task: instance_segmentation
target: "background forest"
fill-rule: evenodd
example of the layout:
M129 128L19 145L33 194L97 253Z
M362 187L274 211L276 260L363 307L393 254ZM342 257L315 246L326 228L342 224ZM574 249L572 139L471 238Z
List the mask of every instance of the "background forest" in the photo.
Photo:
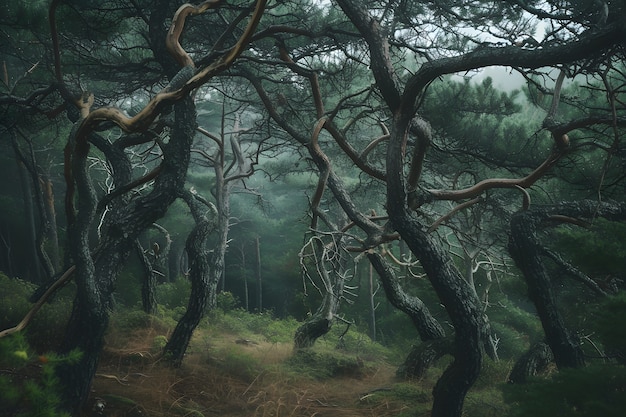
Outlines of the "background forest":
M0 206L0 415L14 416L532 416L621 416L626 406L626 201L625 88L626 2L590 0L554 1L417 1L213 0L191 4L168 0L9 0L0 7Z

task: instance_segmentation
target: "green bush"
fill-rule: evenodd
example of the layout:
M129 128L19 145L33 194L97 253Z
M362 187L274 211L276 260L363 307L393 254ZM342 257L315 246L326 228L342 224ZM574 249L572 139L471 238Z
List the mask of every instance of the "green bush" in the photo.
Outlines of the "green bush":
M188 279L180 278L172 282L158 285L156 289L156 298L158 303L170 309L178 307L186 307L188 303L189 297L191 290L191 283Z
M350 355L337 352L318 352L311 349L300 349L293 354L287 361L288 366L297 373L321 380L340 376L343 377L352 377L359 378L365 376L369 371L365 363L356 355Z
M31 307L28 299L36 287L32 284L17 278L10 278L0 272L0 328L4 329L15 325L21 321L21 320Z
M42 352L55 349L64 333L64 329L70 314L71 307L72 287L70 286L52 296L48 303L44 304L26 328L25 333L29 343L35 350ZM37 287L33 284L16 278L10 278L0 273L0 330L16 326L33 306L29 299Z
M224 312L228 312L236 309L239 304L238 299L230 292L225 291L217 294L216 299L217 308L221 309Z
M34 355L23 334L17 333L0 339L0 366L9 373L5 374L0 373L0 415L9 415L17 417L69 417L69 414L59 411L60 402L59 389L59 382L55 374L55 367L63 363L76 362L80 357L80 353L74 351L64 358L52 353L40 355Z
M246 337L254 335L260 335L267 341L272 343L292 341L295 331L299 324L294 319L290 318L280 320L275 318L271 312L257 313L250 313L240 309L234 309L227 312L220 310L208 312L208 322L210 326L221 330L227 332L240 335L242 337Z
M626 364L626 326L622 325L626 322L626 292L621 292L620 294L610 297L597 308L595 326L597 332L609 355L614 355L622 364Z
M228 346L216 355L221 359L216 363L227 372L231 377L239 377L251 382L263 369L255 357L238 346Z
M513 384L505 385L503 390L506 401L511 404L511 417L599 417L622 417L626 408L626 367L611 365L594 365L581 369L564 369L555 374L549 379L535 379L526 384Z

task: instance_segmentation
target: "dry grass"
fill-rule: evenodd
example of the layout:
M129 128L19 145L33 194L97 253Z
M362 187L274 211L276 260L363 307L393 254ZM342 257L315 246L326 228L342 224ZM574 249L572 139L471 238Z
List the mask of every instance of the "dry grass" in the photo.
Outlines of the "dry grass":
M100 415L91 410L95 401L106 400L105 416L110 417L168 416L219 417L309 417L396 416L407 406L369 393L391 387L394 383L395 367L380 361L367 364L367 371L359 375L317 379L295 372L285 361L292 356L292 345L284 343L271 343L261 340L248 344L237 343L237 335L210 333L199 331L193 340L183 365L178 369L172 368L154 354L154 339L164 334L164 328L149 327L133 331L131 338L125 339L119 335L109 335L106 348L93 386L93 391L85 417Z

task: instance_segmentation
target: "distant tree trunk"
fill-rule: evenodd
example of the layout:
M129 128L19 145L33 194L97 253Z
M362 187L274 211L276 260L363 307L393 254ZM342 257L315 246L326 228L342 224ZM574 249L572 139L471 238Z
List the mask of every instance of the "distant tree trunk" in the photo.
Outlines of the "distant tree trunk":
M322 297L322 301L316 312L304 323L296 330L294 337L294 350L309 348L313 346L318 338L328 333L332 326L340 306L340 301L343 295L345 280L342 274L345 264L345 260L340 251L337 255L341 258L338 262L332 264L332 268L328 268L324 261L328 256L326 252L328 249L319 239L313 239L312 248L317 252L313 259L316 264L316 270L321 281L319 287ZM335 245L339 245L341 242L333 242L333 248L337 249Z
M42 175L41 178L44 200L44 207L45 217L47 224L46 230L47 230L46 236L47 244L50 253L49 257L52 265L53 271L58 272L61 267L61 263L58 237L54 194L52 180L46 175Z
M258 311L263 313L263 293L262 278L261 267L260 244L260 238L256 236L255 241L256 267L257 296L258 300Z
M166 359L176 366L180 366L194 331L204 314L211 295L211 276L210 272L211 266L209 252L206 247L206 239L215 228L217 221L217 211L214 207L210 206L212 212L208 217L200 210L199 205L190 194L185 199L192 208L192 213L197 222L195 227L187 238L186 248L190 261L190 271L189 276L191 283L191 291L186 312L178 322L163 352Z
M156 276L154 272L152 263L139 241L137 239L136 244L136 252L143 267L143 271L144 275L142 280L141 295L143 311L149 314L154 314L157 312L156 287Z
M26 239L26 243L28 250L28 257L32 261L25 263L27 271L28 280L32 282L38 283L42 282L40 263L38 262L39 258L39 253L37 249L37 235L35 215L33 204L33 197L32 190L25 166L21 163L18 163L18 167L24 205L24 215L23 217L26 221L27 230Z
M243 278L244 288L244 299L245 311L249 311L249 292L247 276L246 269L246 261L245 254L244 245L242 242L240 246L241 264L241 274Z
M11 130L11 141L18 160L18 169L23 186L25 209L28 221L28 227L31 237L28 243L31 247L33 259L39 261L32 263L36 276L32 278L33 282L40 282L46 284L45 280L51 280L60 267L60 263L54 211L54 203L51 183L38 166L32 142L26 138L28 146L28 154L25 154L19 146L15 132ZM52 252L52 259L48 253L48 251ZM36 224L39 219L39 228Z
M369 293L370 315L370 337L372 341L376 341L376 313L375 309L376 309L374 297L375 294L373 278L373 267L370 262L369 269Z

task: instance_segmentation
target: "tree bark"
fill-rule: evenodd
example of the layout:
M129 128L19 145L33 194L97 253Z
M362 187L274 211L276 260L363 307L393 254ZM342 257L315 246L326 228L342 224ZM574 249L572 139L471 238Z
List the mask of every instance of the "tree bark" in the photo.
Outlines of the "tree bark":
M441 302L446 309L455 330L455 336L453 352L454 362L446 369L433 390L433 401L432 417L460 416L466 394L479 375L483 359L482 352L485 325L480 305L475 292L456 268L450 256L428 232L428 228L419 224L417 218L412 216L407 205L407 197L403 175L402 155L409 124L413 113L412 109L404 109L394 114L394 119L387 151L387 209L393 226L420 262Z
M118 198L114 199L103 224L104 233L97 252L92 256L89 239L96 212L95 195L85 162L88 150L84 145L76 151L72 169L75 178L78 201L78 210L76 218L70 226L70 247L76 267L75 278L78 290L60 353L67 353L76 349L82 352L82 358L76 363L60 366L57 371L61 386L64 408L76 415L88 397L103 343L103 336L108 324L112 296L117 276L133 248L135 239L155 221L163 216L184 185L190 154L190 149L195 127L195 106L189 97L174 105L175 120L170 139L164 152L161 173L156 179L151 192L128 203Z
M210 263L211 258L206 246L207 237L215 228L217 221L217 211L214 206L210 205L210 213L202 214L193 196L188 193L185 199L190 206L197 223L187 239L186 248L190 261L190 267L189 278L191 282L191 291L188 305L185 313L178 322L168 342L164 348L164 356L175 366L180 366L193 333L203 316L212 295L215 291L217 281L211 282Z
M438 342L446 337L444 329L432 315L422 300L406 293L400 286L394 272L381 255L375 252L369 252L367 256L380 278L388 300L395 307L409 316L413 323L423 343L415 345L397 371L397 375L409 379L416 379L422 377L427 369L438 359L446 354L451 353L451 342Z
M259 313L263 312L263 290L261 268L260 243L258 235L255 239L255 247L256 265L255 272L256 270L257 293L257 307Z
M554 357L550 348L545 342L539 342L535 344L524 354L517 360L509 376L508 381L510 383L524 383L530 378L545 370L550 362L554 361Z
M373 267L370 262L368 270L368 276L369 292L368 296L369 300L370 316L370 338L372 341L376 341L377 334L376 329L376 308L374 296L375 296L374 284L373 275Z
M434 318L427 307L421 299L408 294L402 289L394 272L381 255L375 252L371 252L367 254L369 261L378 274L387 298L392 305L409 316L418 332L419 336L422 341L427 341L445 338L445 331L438 321Z
M247 275L246 270L246 260L244 246L243 241L240 246L241 264L240 268L242 277L244 282L244 301L245 311L249 313L249 292Z
M626 204L620 203L585 200L576 202L564 202L550 206L534 207L529 210L518 212L512 218L510 224L509 251L516 264L522 273L527 284L529 295L536 308L546 336L546 343L550 346L556 363L559 368L576 367L584 366L585 362L581 346L576 337L567 328L558 308L556 299L547 269L542 258L548 253L540 243L538 233L540 229L557 225L567 219L578 221L600 217L615 221L620 221L626 219Z
M411 351L407 356L403 364L396 370L396 375L401 378L408 379L419 379L423 377L428 369L440 358L447 354L453 354L453 342L452 338L444 338L426 341L418 345L414 345Z
M537 234L538 221L522 212L515 215L511 220L511 232L509 244L509 251L516 264L521 271L527 284L530 299L535 305L545 333L547 343L552 350L557 365L560 369L568 367L575 368L584 366L585 361L580 342L567 328L559 311L549 275L542 259Z
M142 307L144 312L148 314L155 314L157 311L156 288L156 276L154 272L152 262L151 262L139 241L136 241L136 252L143 267L143 271L144 275L142 281L141 291Z

